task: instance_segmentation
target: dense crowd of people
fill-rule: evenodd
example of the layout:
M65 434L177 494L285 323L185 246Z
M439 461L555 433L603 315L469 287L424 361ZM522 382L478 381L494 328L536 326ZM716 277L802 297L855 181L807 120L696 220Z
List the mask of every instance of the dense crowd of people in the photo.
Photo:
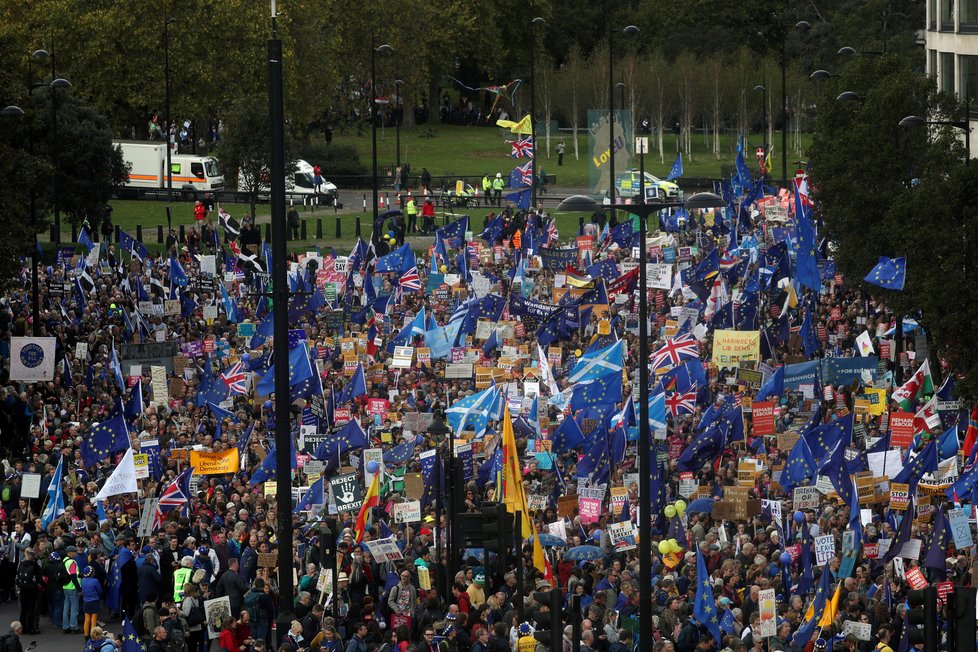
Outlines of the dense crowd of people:
M0 601L18 599L22 611L10 634L60 630L93 652L119 648L134 634L150 652L300 650L342 652L532 652L551 619L542 592L561 591L561 627L547 648L564 652L800 650L814 647L891 652L907 639L906 598L911 586L971 586L974 549L952 525L963 517L973 540L971 503L973 422L955 401L953 376L926 347L924 332L886 307L885 291L837 273L829 251L805 235L819 226L802 183L776 192L742 180L722 189L727 208L653 215L648 241L640 243L635 217L608 213L569 238L546 211L507 207L478 226L467 218L437 228L434 241L388 232L385 219L347 255L326 249L289 256L290 305L273 306L268 293L272 255L267 243L241 247L223 220L219 246L152 253L128 241L87 245L41 264L40 325L32 324L29 272L2 299L0 352L7 360L0 397L4 477L0 492ZM279 592L275 447L293 445L294 595ZM271 392L271 314L289 310L293 433L275 433ZM521 548L507 552L469 539L463 520L498 502L522 508ZM10 381L13 340L33 334L55 339L54 375L40 382ZM638 306L649 305L652 391L638 393ZM642 482L649 482L653 556L640 561L635 540ZM637 469L639 402L649 403L654 469ZM639 640L640 594L653 593L653 641ZM649 294L639 297L637 258L642 245L650 253ZM452 466L436 427L444 418L460 464ZM295 617L286 633L275 625L284 606ZM908 435L894 427L902 414L916 415ZM651 563L652 586L639 582L641 561ZM132 469L137 492L116 490Z

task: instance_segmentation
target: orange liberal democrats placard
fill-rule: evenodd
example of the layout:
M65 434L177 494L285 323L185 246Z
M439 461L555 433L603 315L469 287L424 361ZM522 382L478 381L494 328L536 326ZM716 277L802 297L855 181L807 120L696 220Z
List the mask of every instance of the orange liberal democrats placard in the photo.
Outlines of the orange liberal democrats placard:
M191 451L190 456L190 464L195 468L194 473L198 475L203 475L237 473L239 470L239 457L237 448L233 448L219 452L213 452Z

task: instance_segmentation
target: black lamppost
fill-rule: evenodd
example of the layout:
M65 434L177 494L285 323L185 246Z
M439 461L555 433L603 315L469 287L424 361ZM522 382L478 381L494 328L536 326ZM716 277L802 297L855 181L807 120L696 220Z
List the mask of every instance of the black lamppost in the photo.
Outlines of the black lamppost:
M390 55L394 53L394 48L387 44L374 47L374 36L371 35L371 69L370 94L370 111L372 142L372 175L373 223L376 224L378 213L379 192L378 185L377 123L376 101L377 97L376 72L376 54Z
M435 497L435 547L438 552L437 563L441 565L443 558L446 564L444 573L439 575L444 578L446 585L437 588L445 596L454 580L455 557L457 550L455 546L452 522L454 516L451 512L454 501L454 432L445 422L441 411L436 411L432 422L428 428L429 436L437 447L437 454L440 464L442 460L442 446L448 446L449 465L441 464L443 474L436 480ZM447 549L443 554L441 548L441 518L444 513L447 527L446 539Z
M163 38L164 50L165 119L166 165L167 200L172 203L172 158L171 131L171 93L169 59L169 25L176 23L176 18L167 17L167 3L164 2Z
M71 88L72 84L68 80L61 78L56 78L49 85L52 103L52 161L55 169L53 179L53 196L55 239L55 244L60 246L61 240L60 203L59 175L58 166L60 153L58 145L58 89Z
M537 166L536 162L538 145L535 138L536 128L536 119L535 102L536 98L535 77L536 62L535 57L537 34L536 27L545 24L545 20L541 17L535 17L530 22L531 27L530 44L531 75L530 80L530 118L532 149L531 166L531 211L537 211Z
M395 122L396 136L396 167L399 168L401 164L401 152L400 133L401 123L403 119L403 108L401 94L401 88L405 82L399 79L394 81L395 88L394 109L392 114Z
M624 204L611 207L628 211L639 217L639 347L638 353L640 406L639 411L639 468L642 475L639 492L639 505L640 515L638 532L640 569L639 574L640 597L639 608L640 621L639 642L646 649L652 639L653 602L652 597L652 555L651 528L652 510L651 481L653 470L651 459L651 448L652 440L649 421L649 355L647 280L647 260L648 254L646 239L648 215L664 209L685 205L681 200L658 201L646 203L644 199L644 174L640 179L640 202L636 204ZM557 211L580 212L591 212L601 207L591 198L583 195L576 195L567 198L557 207ZM722 207L726 205L721 197L712 193L700 193L690 196L684 203L689 210Z
M276 478L276 497L278 549L277 564L278 568L279 594L284 597L279 606L277 621L277 634L280 639L288 633L293 616L293 534L291 492L291 466L293 459L291 441L291 425L288 336L289 326L287 310L280 310L273 317L273 333L275 345L273 352L275 398ZM282 52L282 42L278 36L276 26L277 13L276 0L270 0L272 31L267 43L269 88L270 148L270 174L272 253L278 264L272 266L272 300L280 307L288 306L289 296L286 267L282 262L287 257L285 206L285 143Z
M609 40L608 44L609 50L608 92L609 114L609 188L608 192L612 221L614 223L615 209L615 167L614 163L615 155L614 116L615 109L614 94L615 84L613 80L614 76L613 72L614 60L613 36L615 31L610 21L612 16L609 16ZM621 30L623 34L632 35L640 31L636 25L630 25Z
M768 114L767 109L768 105L767 90L764 85L756 85L752 90L756 92L760 91L762 94L762 108L763 112L762 123L762 145L765 156L768 150L769 144L767 141L768 135Z
M966 105L965 118L962 120L950 120L946 121L932 120L927 120L922 117L913 115L905 117L899 121L899 126L906 127L915 127L936 125L945 126L949 126L960 129L964 132L965 142L965 161L966 165L970 164L970 108L970 98Z

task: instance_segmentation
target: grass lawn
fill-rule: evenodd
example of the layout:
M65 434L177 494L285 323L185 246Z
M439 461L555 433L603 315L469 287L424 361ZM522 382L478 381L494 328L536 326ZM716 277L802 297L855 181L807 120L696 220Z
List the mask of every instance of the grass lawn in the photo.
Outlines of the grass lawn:
M474 175L501 172L505 177L518 162L510 156L511 147L504 141L516 138L512 133L495 127L464 127L444 125L424 125L401 131L401 161L410 163L413 174L418 174L423 166L434 176ZM547 158L545 137L537 133L540 144L539 167L549 174L557 174L557 185L561 187L583 187L588 185L589 164L587 132L578 134L580 159L575 160L572 135L561 133L566 145L564 165L558 167L555 149L557 138L551 137L551 154ZM684 173L691 177L719 177L721 164L732 164L735 158L736 137L722 136L723 159L717 160L710 154L709 144L700 134L693 138L693 157L684 156ZM655 149L655 140L650 141L653 152L645 157L646 170L657 176L666 177L675 158L676 138L670 134L664 137L665 160L662 164ZM396 159L396 135L394 129L378 130L378 160L382 166L393 166ZM363 135L334 133L333 142L355 145L363 163L369 165L371 157L371 140L369 129ZM771 160L775 170L781 169L777 149ZM756 161L751 144L748 164L756 169ZM789 174L794 168L793 162L797 157L791 153L789 164ZM759 144L761 137L754 134L749 143ZM810 139L807 134L803 136L803 147L807 148ZM634 157L634 166L638 168L638 158Z

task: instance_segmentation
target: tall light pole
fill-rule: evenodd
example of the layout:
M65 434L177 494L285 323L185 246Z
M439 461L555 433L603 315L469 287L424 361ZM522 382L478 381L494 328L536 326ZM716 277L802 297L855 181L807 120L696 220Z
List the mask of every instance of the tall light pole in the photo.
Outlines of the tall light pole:
M52 104L52 147L54 170L52 187L53 191L54 222L55 232L55 245L61 245L60 190L58 165L60 156L60 149L58 145L58 89L71 88L72 84L68 80L61 78L56 78L49 85Z
M644 198L644 174L640 180L640 200L638 204L623 204L613 207L635 214L639 217L639 348L638 354L639 370L639 422L638 459L641 476L639 495L639 524L638 528L640 569L639 574L640 593L639 598L639 644L642 649L648 649L653 635L652 560L651 522L653 498L651 494L652 479L658 472L658 464L652 464L651 457L652 438L649 421L649 352L647 282L647 246L646 237L648 216L663 209L682 206L683 202L679 200L646 202ZM580 194L566 198L557 208L559 212L587 212L597 210L600 206L591 198ZM685 206L689 209L697 209L723 207L725 203L721 197L712 193L697 193L686 199ZM639 160L644 169L644 156Z
M271 0L271 35L267 42L269 88L271 221L273 259L277 263L271 266L273 303L280 308L274 313L273 324L274 347L273 351L275 399L276 481L276 504L278 527L278 556L277 560L280 602L277 623L277 634L280 639L288 633L293 616L293 533L291 495L291 466L292 460L288 333L288 286L286 270L287 240L285 209L285 148L282 49L282 43L278 36L276 26L277 11L276 0Z
M531 165L531 211L536 211L537 207L537 144L535 136L536 128L536 119L535 102L536 98L535 73L536 65L535 56L537 33L536 27L545 24L545 20L541 17L535 17L530 22L531 29L530 44L531 75L530 80L530 119L532 148Z
M609 14L609 63L608 86L609 120L609 189L608 193L612 222L615 214L615 167L614 163L615 155L614 116L615 109L614 94L615 84L613 80L614 76L613 72L614 60L613 36L615 31L611 22L611 17ZM622 30L623 34L630 35L640 32L637 26L629 25Z
M373 221L375 225L378 217L379 190L378 184L377 124L376 102L377 96L376 73L376 57L378 53L386 55L393 54L394 50L392 46L385 44L375 47L373 33L371 39L371 69L370 92L370 111L372 142L372 175Z
M757 85L752 89L756 92L760 91L762 95L762 145L765 156L767 154L769 143L767 143L768 133L768 116L767 109L768 105L767 94L767 88L763 85Z
M31 249L32 318L32 333L34 337L40 337L39 296L38 263L36 221L36 196L35 187L32 180L30 191L30 213L33 245ZM0 110L0 116L9 117L22 117L26 114L19 106L11 105ZM27 126L28 134L28 145L29 153L33 159L33 147L30 121Z
M911 115L905 117L899 121L899 126L906 127L915 127L936 125L945 126L949 126L960 129L964 132L965 144L965 161L966 165L970 165L970 135L971 129L969 120L971 103L970 104L970 97L966 104L965 116L963 120L927 120L923 117Z
M165 96L165 130L166 152L166 173L167 195L168 201L172 203L172 149L170 131L171 133L171 93L169 59L169 25L176 23L176 18L167 17L167 3L164 2L163 38L164 44L164 74Z
M403 111L401 99L401 89L405 82L399 79L394 81L395 89L395 106L393 115L395 120L396 140L396 168L399 168L401 164L401 154L400 131L401 124L403 117Z

